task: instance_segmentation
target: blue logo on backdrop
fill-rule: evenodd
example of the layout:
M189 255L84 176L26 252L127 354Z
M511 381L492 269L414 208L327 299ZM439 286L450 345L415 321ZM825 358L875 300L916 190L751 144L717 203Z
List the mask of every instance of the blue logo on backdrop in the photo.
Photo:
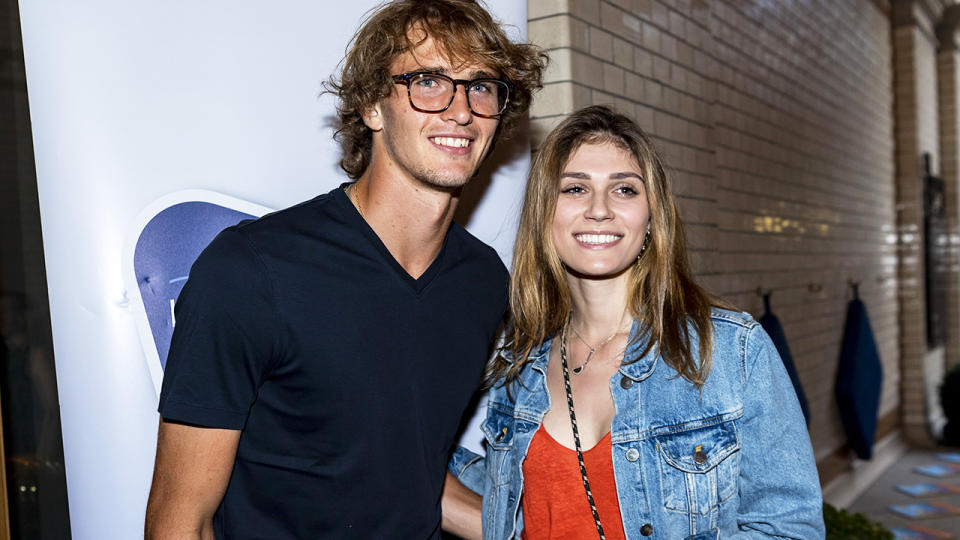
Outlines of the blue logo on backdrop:
M140 223L145 222L136 238L132 256L132 276L128 273L128 290L141 301L131 303L137 319L141 340L154 383L158 393L175 324L174 304L188 277L190 268L201 252L220 231L243 220L258 217L270 210L263 207L215 193L192 190L171 195L155 202L152 211L145 211ZM131 291L130 282L131 278L136 283L136 291Z
M174 304L188 277L190 267L202 251L220 231L243 220L255 216L205 202L186 202L167 208L153 218L142 231L138 240L134 256L134 269L150 328L162 368L164 368L175 323L173 312Z

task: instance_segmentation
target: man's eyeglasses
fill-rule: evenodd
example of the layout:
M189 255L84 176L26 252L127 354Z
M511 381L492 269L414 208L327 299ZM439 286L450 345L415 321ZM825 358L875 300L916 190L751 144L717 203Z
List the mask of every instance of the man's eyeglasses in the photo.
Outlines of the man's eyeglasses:
M467 103L470 110L474 115L486 118L495 118L502 114L509 102L509 95L514 86L509 82L493 78L480 78L471 80L455 79L434 72L413 72L391 76L395 84L403 84L407 86L410 105L419 112L436 113L446 110L453 102L457 88L460 84L466 89Z

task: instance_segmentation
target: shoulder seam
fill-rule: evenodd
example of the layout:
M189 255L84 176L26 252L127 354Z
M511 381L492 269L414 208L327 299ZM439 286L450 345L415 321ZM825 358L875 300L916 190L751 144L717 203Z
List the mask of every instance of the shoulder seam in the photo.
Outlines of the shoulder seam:
M750 314L743 312L737 312L726 310L720 310L716 308L712 308L710 314L711 320L729 322L746 328L750 328L759 324Z
M332 192L328 192L286 207L274 210L256 218L239 223L235 226L237 230L245 229L261 222L271 221L281 215L293 210L305 207L315 202L325 202L333 197Z

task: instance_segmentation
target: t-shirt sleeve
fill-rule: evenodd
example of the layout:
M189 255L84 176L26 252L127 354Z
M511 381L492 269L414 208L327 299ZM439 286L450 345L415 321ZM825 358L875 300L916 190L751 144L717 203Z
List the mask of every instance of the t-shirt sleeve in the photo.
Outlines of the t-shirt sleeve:
M279 315L266 268L244 232L234 227L222 231L201 254L191 268L188 280L176 301L175 310L176 323L165 369L158 411L164 419L211 427L242 430L261 383L278 355Z

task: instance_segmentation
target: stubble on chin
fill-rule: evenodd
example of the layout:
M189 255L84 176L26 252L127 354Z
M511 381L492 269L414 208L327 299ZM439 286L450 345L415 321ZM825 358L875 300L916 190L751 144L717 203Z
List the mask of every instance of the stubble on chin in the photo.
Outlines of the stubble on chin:
M458 168L444 169L443 166L434 167L430 167L425 164L420 164L419 166L410 170L411 175L415 181L427 187L448 191L457 190L469 183L471 179L475 177L479 169L479 165L468 171Z
M445 173L442 171L432 171L424 170L416 173L415 178L421 183L436 188L447 190L455 190L461 188L467 184L476 173L476 171L469 175L454 173Z

